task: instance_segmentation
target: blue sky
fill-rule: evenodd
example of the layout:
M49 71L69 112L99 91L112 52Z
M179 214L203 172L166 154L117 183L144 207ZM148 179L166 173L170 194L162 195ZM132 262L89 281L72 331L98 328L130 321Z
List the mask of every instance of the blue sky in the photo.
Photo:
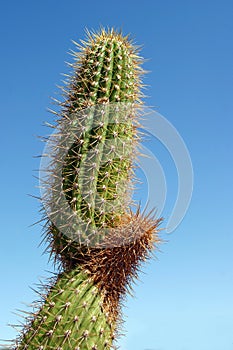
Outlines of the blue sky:
M121 350L233 350L233 264L232 260L233 240L232 233L233 191L232 182L233 174L232 155L233 67L232 19L233 1L165 1L88 1L62 0L34 1L14 1L2 2L0 14L1 55L1 164L1 255L0 338L12 338L17 333L6 325L18 323L19 317L11 313L18 309L28 309L21 302L29 303L37 297L29 288L48 275L52 268L43 252L43 246L39 247L41 226L28 227L40 218L38 211L40 205L27 194L39 195L35 177L40 161L32 156L41 154L43 146L35 135L45 135L48 131L42 124L53 119L45 108L51 107L50 96L59 96L56 84L60 84L62 72L69 71L64 62L71 60L66 51L73 48L71 39L78 40L84 37L84 28L98 29L100 25L121 28L125 34L131 33L137 44L143 45L141 54L147 59L144 67L151 72L143 79L147 86L147 104L153 107L171 122L183 137L191 155L195 180L192 201L188 211L180 226L171 234L162 233L166 242L157 254L157 259L146 265L135 288L135 298L128 298L124 311L126 336L119 341ZM165 225L174 204L177 188L177 176L174 165L166 151L157 141L152 146L164 170L168 186L167 202L164 209Z

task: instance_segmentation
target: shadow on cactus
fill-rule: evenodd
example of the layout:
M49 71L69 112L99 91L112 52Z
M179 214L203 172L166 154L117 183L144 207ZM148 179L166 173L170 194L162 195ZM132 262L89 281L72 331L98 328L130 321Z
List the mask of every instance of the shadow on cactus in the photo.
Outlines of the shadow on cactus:
M121 309L124 298L131 289L132 282L137 276L141 262L146 260L160 241L158 235L160 220L141 213L139 209L133 210L132 192L136 180L134 172L140 138L139 128L142 92L141 76L144 72L141 66L143 61L138 54L138 50L129 39L113 30L102 30L98 33L88 33L86 41L76 45L77 51L72 52L74 59L72 76L68 78L67 85L63 92L65 97L61 103L53 133L47 142L45 156L48 162L42 163L41 181L42 193L43 219L45 219L44 236L49 252L59 267L59 272L50 282L46 290L41 292L41 302L39 307L26 321L14 345L14 350L93 350L112 349L116 347L115 339L120 334L122 319Z

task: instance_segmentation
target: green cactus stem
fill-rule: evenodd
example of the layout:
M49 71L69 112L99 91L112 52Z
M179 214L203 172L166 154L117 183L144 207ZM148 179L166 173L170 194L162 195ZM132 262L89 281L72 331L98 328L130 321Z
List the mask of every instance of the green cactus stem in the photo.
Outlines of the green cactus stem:
M118 334L121 322L121 306L125 296L131 289L132 282L137 276L140 264L149 257L155 245L159 243L158 228L160 221L137 212L133 213L130 208L134 176L134 164L139 136L137 125L137 113L128 106L141 106L140 77L143 72L141 65L142 61L137 50L129 39L112 30L102 30L98 33L88 33L87 41L78 46L78 52L74 52L73 76L69 79L65 93L65 101L61 103L61 112L58 117L56 128L61 138L53 142L52 170L45 182L49 192L48 197L44 198L45 236L51 256L60 263L61 271L51 283L37 311L29 317L16 343L15 350L101 350L114 348L114 339ZM62 205L64 199L69 212ZM78 217L85 225L79 224Z
M71 271L62 273L58 275L56 283L51 289L45 299L43 306L35 316L35 320L25 329L27 330L20 344L19 349L74 349L103 349L108 348L109 341L113 336L111 325L107 320L102 310L102 303L101 296L97 288L84 272L78 268Z

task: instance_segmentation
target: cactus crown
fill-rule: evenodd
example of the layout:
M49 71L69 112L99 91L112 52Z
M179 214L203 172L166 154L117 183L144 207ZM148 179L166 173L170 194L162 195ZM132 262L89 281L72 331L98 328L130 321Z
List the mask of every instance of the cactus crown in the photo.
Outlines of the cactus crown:
M78 52L72 52L75 61L72 66L76 72L70 81L68 95L68 99L65 104L72 111L76 109L85 108L93 105L111 102L137 102L141 103L140 99L142 96L140 89L141 85L140 77L144 72L141 67L142 59L138 54L138 50L129 39L129 37L110 29L106 32L103 28L99 33L93 33L87 32L87 41L82 41L82 45L74 42L78 48Z

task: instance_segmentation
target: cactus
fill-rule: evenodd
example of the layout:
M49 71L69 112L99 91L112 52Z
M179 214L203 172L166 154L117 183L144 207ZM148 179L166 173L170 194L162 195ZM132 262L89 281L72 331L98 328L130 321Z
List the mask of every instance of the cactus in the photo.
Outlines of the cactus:
M131 192L134 180L134 163L139 136L137 125L138 114L135 110L135 106L140 109L142 95L140 91L141 86L142 60L138 55L138 51L129 39L116 31L103 29L98 33L88 33L87 41L77 45L79 50L74 53L73 75L69 79L55 129L63 136L53 142L52 169L46 182L47 190L49 194L45 199L44 216L46 220L44 232L50 254L60 263L60 272L50 281L45 293L41 293L42 300L37 310L29 316L16 342L15 350L71 350L98 350L114 348L114 338L118 335L122 319L121 306L127 292L130 292L133 279L137 277L140 263L150 256L155 244L159 243L158 228L160 221L140 213L139 208L134 214L131 210ZM71 212L71 220L62 206L64 199Z

